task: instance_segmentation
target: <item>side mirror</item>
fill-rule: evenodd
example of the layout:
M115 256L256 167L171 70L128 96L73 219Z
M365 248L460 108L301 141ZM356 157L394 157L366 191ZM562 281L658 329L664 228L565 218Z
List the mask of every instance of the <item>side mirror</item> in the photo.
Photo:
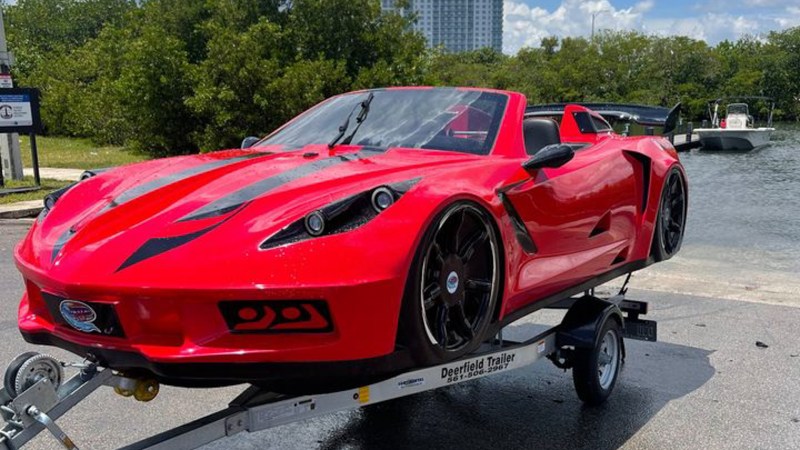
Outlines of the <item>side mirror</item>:
M572 159L575 154L574 150L570 145L557 144L553 144L545 147L540 150L532 157L523 164L523 168L528 172L543 168L554 168L561 167Z
M241 144L241 149L245 149L251 147L261 139L258 137L253 136L249 136L249 137L244 138Z

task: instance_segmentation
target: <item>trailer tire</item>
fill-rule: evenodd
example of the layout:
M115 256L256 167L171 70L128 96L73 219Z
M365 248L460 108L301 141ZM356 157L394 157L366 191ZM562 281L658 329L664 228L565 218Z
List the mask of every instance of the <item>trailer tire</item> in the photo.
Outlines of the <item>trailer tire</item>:
M574 353L573 368L573 382L579 398L587 405L594 406L604 403L611 393L615 385L621 368L623 357L623 347L621 325L615 317L608 317L600 330L599 337L593 348L577 348Z

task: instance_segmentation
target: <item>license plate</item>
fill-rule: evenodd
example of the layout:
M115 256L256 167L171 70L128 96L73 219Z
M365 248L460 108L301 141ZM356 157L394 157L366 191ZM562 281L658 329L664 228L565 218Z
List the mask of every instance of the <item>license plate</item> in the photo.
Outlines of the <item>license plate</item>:
M634 319L626 319L624 322L624 327L623 336L626 338L653 342L657 341L657 321Z
M97 334L106 336L121 337L125 336L113 305L65 298L47 293L42 291L42 296L51 315L56 323L87 334Z

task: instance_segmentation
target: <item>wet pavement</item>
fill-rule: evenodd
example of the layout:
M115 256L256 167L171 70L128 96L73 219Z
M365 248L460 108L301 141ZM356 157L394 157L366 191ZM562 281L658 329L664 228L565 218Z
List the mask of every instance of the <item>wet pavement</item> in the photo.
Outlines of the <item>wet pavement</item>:
M382 404L250 434L244 433L204 447L210 449L306 449L439 448L570 449L709 448L800 448L800 310L796 301L783 305L714 298L713 292L702 291L703 297L632 289L629 297L650 302L651 312L647 317L659 321L658 343L627 341L628 358L612 397L600 408L586 408L577 400L570 375L545 362L533 366ZM148 405L114 395L109 388L100 390L58 422L84 448L116 448L223 408L243 387L197 390L162 387L162 393ZM9 361L17 354L34 348L22 340L16 329L16 307L23 286L11 259L11 248L25 233L27 222L0 222L0 336L5 344L0 349L0 361ZM522 339L558 321L561 313L545 310L517 323L505 331L508 339ZM40 435L29 448L39 449L60 448L48 435ZM634 278L633 286L653 287L645 275ZM52 348L38 348L59 357L73 359L69 354ZM679 257L669 263L677 273L686 262ZM690 243L685 250L702 252ZM767 344L767 349L756 346L756 340Z

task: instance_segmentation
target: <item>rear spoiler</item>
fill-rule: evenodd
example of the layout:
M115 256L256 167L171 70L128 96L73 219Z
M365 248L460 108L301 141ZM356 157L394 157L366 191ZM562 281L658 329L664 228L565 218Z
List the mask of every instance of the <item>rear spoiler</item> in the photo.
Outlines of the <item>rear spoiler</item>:
M612 103L571 103L583 106L596 112L608 120L614 122L630 122L645 126L665 127L663 134L671 133L677 126L680 112L680 102L672 108L634 104ZM542 117L563 115L564 109L569 103L530 104L526 109L525 117Z

